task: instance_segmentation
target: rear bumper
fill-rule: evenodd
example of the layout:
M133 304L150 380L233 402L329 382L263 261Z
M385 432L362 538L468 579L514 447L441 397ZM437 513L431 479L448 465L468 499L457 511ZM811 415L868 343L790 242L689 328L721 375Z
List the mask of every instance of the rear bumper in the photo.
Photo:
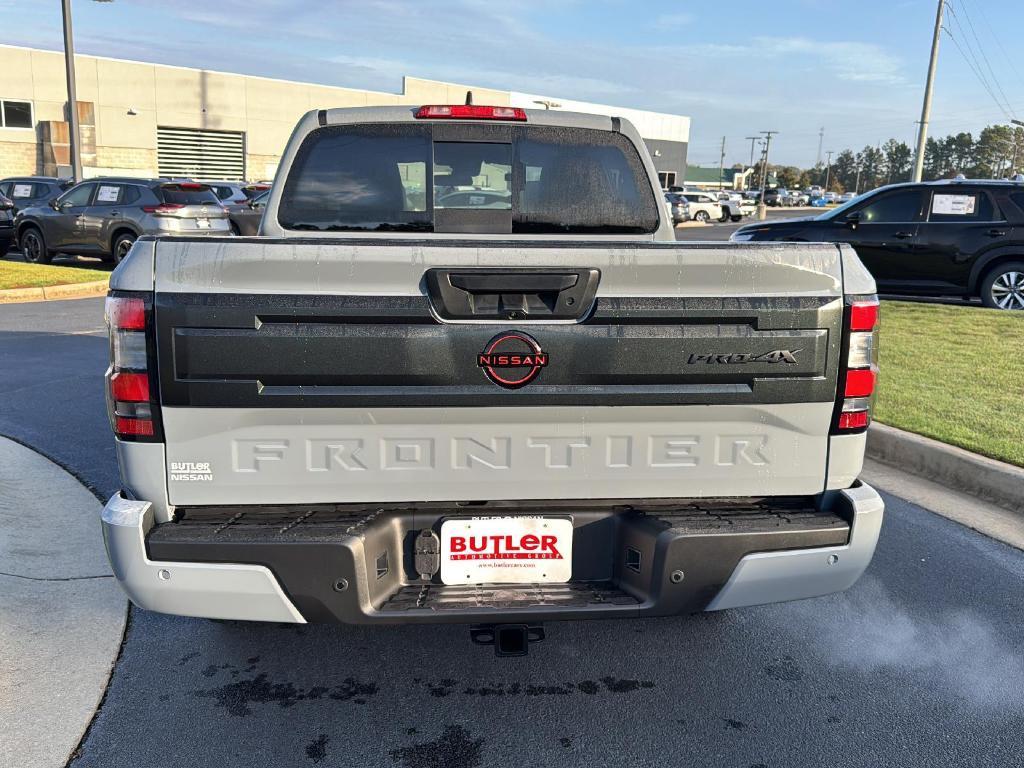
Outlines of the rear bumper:
M412 541L423 528L437 529L442 519L458 515L481 515L480 509L441 505L310 508L191 509L177 522L155 525L150 503L114 496L102 513L104 536L113 571L130 599L141 607L161 612L202 617L284 622L320 621L354 623L507 622L671 615L814 597L844 590L857 580L873 556L883 516L883 501L871 487L860 484L846 490L826 493L811 506L806 499L621 502L551 502L515 511L571 516L574 524L573 581L566 584L453 586L418 579L412 566ZM486 515L509 514L508 506L486 511Z

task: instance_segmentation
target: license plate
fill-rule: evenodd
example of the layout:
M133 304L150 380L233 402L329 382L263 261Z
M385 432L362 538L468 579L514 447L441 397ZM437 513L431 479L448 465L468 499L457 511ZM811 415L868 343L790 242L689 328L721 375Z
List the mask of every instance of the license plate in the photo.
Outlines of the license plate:
M196 219L196 224L197 228L204 229L210 229L210 221L207 219Z
M488 518L444 520L441 529L441 580L446 584L563 583L571 579L573 526L571 519L536 517L494 517Z

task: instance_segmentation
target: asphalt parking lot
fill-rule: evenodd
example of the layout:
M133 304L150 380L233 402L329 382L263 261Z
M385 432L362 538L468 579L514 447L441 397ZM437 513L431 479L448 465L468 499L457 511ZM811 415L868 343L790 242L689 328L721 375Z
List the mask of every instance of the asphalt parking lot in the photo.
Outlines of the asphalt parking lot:
M470 643L465 628L444 626L377 628L223 623L165 616L134 609L106 698L72 766L257 765L468 767L568 764L594 766L913 766L1020 765L1024 734L1020 691L1024 689L1024 554L887 493L887 516L877 554L865 577L845 594L791 604L668 619L549 624L547 640L522 659L501 659ZM28 444L68 468L103 499L120 487L104 406L101 374L108 356L100 299L0 306L0 433Z

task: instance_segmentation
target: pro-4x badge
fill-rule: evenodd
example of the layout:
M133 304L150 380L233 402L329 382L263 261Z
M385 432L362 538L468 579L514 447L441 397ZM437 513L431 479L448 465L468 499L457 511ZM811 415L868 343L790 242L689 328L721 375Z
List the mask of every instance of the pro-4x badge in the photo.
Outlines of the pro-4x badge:
M761 354L745 353L703 354L691 354L688 360L688 364L734 364L767 363L771 364L782 363L794 364L798 362L796 356L802 349L795 350L777 350Z
M477 363L489 380L502 387L512 389L523 387L536 379L549 360L548 354L543 351L540 345L532 336L520 331L507 331L499 334L491 339L477 358Z

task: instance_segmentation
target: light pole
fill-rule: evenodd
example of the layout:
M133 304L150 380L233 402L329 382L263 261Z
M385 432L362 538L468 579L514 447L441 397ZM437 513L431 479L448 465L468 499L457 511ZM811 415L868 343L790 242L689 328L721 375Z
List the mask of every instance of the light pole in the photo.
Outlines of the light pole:
M938 4L929 65L924 96L915 157L912 181L918 182L922 180L927 134L938 55L942 26L943 14L946 0L939 0Z
M69 132L69 149L73 180L77 183L82 180L82 173L79 126L79 119L77 109L75 70L75 58L73 40L71 5L71 0L62 0L63 31L65 55Z
M768 161L771 139L778 131L760 131L760 133L765 135L765 145L763 159L761 186L761 191L758 204L758 219L762 221L766 220L767 216L767 208L764 200L767 184L767 173Z
M69 134L69 151L73 178L76 183L82 180L82 170L79 119L77 108L74 43L73 38L71 0L61 0L62 10L67 92ZM94 0L94 2L110 2L113 0Z
M751 141L751 148L749 168L753 168L754 164L755 143L761 139L757 135L752 137L745 137L745 140ZM748 189L752 186L752 181L750 181L745 185Z
M830 150L826 152L828 160L827 161L827 167L825 183L825 190L826 192L830 191L830 182L831 162L834 151Z

